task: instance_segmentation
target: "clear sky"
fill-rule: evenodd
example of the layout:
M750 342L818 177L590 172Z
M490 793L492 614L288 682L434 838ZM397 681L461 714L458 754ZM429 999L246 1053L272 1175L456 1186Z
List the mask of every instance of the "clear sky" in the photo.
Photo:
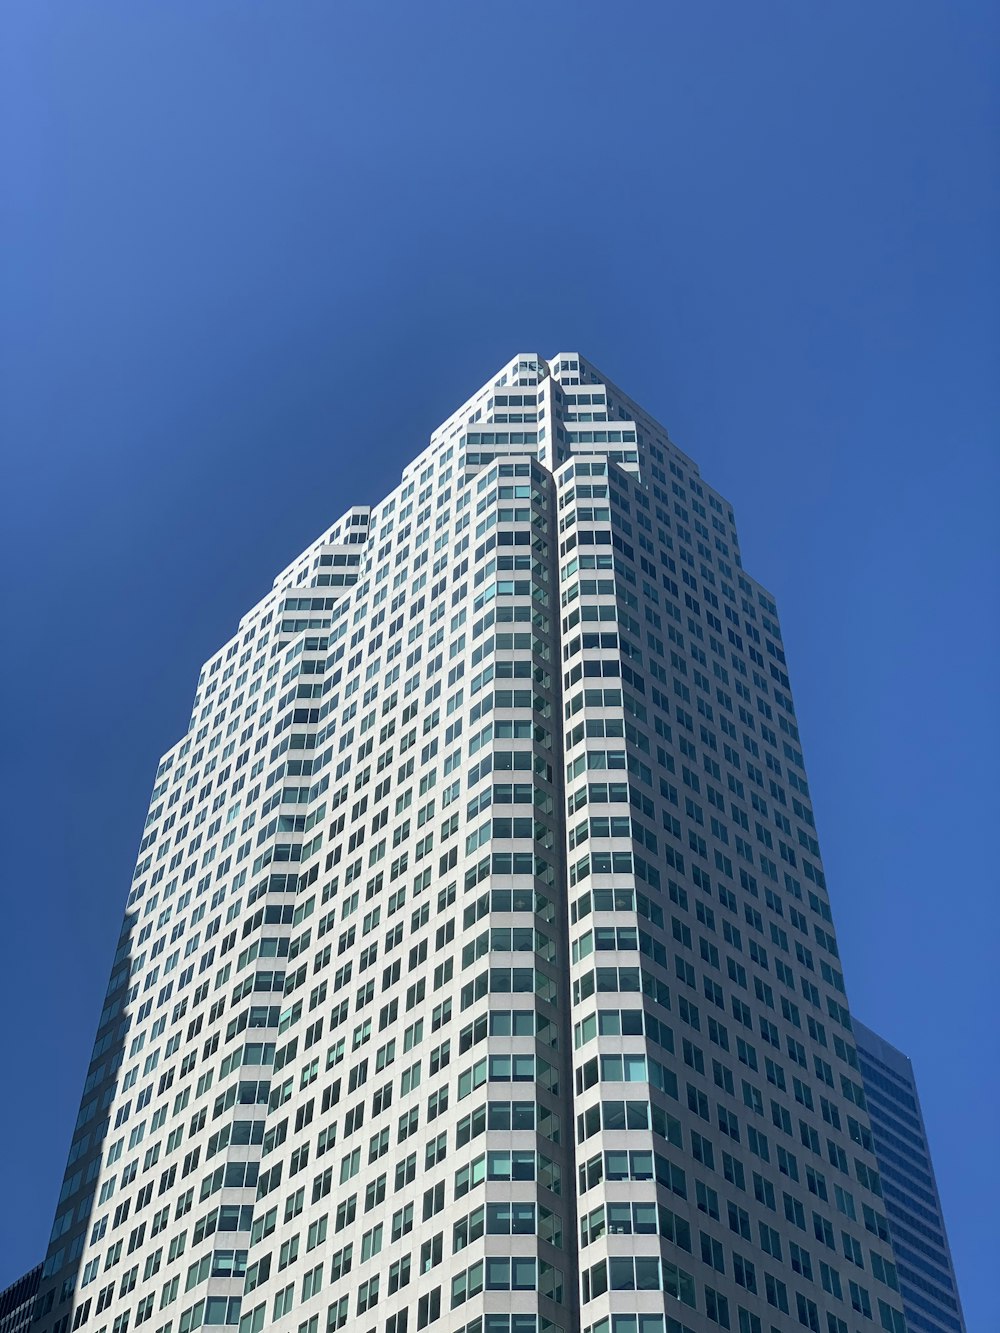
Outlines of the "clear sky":
M990 3L860 2L446 3L7 0L0 18L0 424L4 600L2 1037L0 1287L42 1256L158 756L184 732L198 670L285 564L349 504L382 497L437 423L517 350L579 349L661 420L735 507L747 566L778 600L852 1007L915 1061L971 1333L996 1328L997 935L998 363L998 13Z

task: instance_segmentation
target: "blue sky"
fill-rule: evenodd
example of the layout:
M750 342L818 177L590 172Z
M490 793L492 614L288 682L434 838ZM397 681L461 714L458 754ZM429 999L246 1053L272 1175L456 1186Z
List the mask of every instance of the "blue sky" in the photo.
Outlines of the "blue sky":
M986 3L570 3L48 3L11 0L0 18L0 430L4 454L4 909L1 980L8 1076L0 1110L0 1286L42 1256L157 758L184 730L198 669L283 565L350 503L380 498L434 426L517 350L579 349L659 418L736 508L746 565L778 599L852 1007L915 1061L970 1330L987 1330L995 1313L996 1104L996 740L998 420L998 14Z

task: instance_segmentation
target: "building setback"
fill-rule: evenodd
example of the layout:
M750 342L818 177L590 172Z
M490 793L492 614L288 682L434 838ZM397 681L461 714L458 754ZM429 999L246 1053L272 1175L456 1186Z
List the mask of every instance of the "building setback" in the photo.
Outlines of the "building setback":
M701 1333L706 1330L904 1333L902 1299L773 598L742 569L732 510L653 419L577 354L517 356L438 429L384 501L350 509L289 566L200 673L188 732L160 761L44 1268L35 1326L44 1332L183 1333L211 1325L301 1333L350 1327L358 1333Z
M877 1159L882 1179L886 1214L897 1260L900 1289L909 1326L916 1333L965 1333L965 1325L912 1064L906 1056L860 1022L855 1021L855 1035Z

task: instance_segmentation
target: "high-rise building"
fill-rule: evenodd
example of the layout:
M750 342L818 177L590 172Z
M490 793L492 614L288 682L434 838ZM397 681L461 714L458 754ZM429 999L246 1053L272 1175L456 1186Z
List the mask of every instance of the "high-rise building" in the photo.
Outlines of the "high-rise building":
M295 560L200 673L188 732L160 761L46 1260L36 1328L189 1333L205 1325L313 1333L350 1326L359 1333L699 1333L714 1326L746 1333L904 1331L901 1299L774 601L742 568L732 510L656 422L577 354L517 356L443 424L384 501L350 509Z
M965 1325L913 1069L908 1057L855 1019L856 1042L891 1236L897 1261L899 1283L906 1317L912 1333L965 1333Z
M39 1287L43 1265L39 1264L0 1292L0 1333L26 1333L31 1325L33 1308Z

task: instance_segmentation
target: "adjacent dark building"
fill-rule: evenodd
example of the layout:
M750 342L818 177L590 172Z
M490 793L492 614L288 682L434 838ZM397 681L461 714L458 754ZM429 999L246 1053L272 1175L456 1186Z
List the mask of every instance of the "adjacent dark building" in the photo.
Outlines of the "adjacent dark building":
M912 1065L908 1057L855 1019L854 1030L896 1262L900 1289L908 1324L913 1333L965 1333L965 1325Z
M33 1303L38 1290L43 1265L39 1264L0 1293L0 1333L25 1333L30 1326Z

